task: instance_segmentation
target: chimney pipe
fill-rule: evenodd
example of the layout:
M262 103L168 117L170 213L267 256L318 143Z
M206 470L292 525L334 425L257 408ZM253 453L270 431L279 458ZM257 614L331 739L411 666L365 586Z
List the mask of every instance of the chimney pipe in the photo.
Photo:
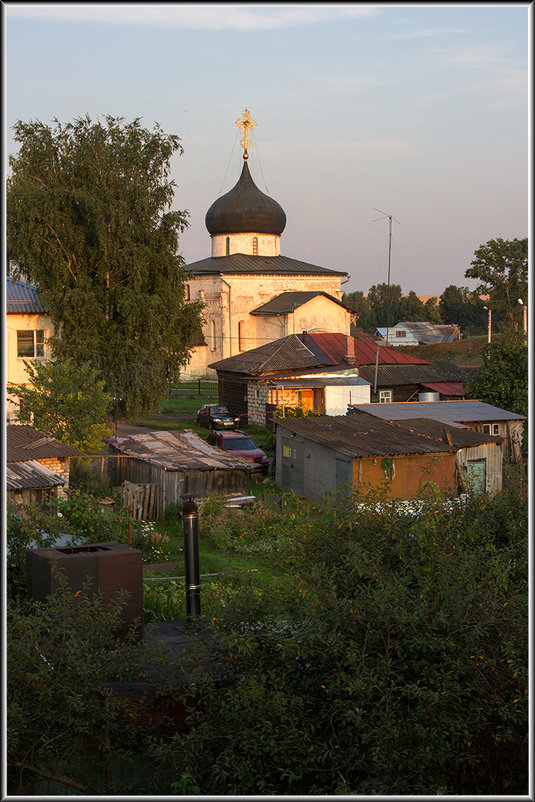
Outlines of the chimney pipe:
M352 366L356 365L355 345L354 338L350 336L346 336L346 353L345 358L347 363Z
M182 496L184 502L182 512L184 535L185 576L186 594L186 612L189 619L197 619L200 614L200 582L198 536L198 510L191 494Z

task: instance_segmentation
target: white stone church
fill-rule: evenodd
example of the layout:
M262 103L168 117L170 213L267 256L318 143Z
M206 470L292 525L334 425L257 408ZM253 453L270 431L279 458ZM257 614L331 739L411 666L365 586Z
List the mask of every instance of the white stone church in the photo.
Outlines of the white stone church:
M188 300L201 300L204 305L203 343L195 345L190 361L183 374L184 379L196 377L216 378L210 364L288 335L305 331L350 333L351 311L341 301L343 280L348 278L347 273L318 266L281 255L280 238L286 224L286 216L279 203L259 190L251 177L247 162L247 126L255 125L246 109L239 122L245 131L242 173L238 182L230 191L216 200L208 210L205 221L212 240L210 257L187 265L191 277L187 284Z

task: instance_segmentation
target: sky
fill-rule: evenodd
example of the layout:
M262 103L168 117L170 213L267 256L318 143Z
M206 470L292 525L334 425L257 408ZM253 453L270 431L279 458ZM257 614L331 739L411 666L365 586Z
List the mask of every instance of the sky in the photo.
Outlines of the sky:
M530 129L529 85L531 8L528 4L303 4L4 3L4 160L18 149L10 130L16 121L67 122L87 114L94 120L109 116L140 119L151 130L157 122L166 133L179 135L184 152L172 158L172 176L176 184L173 208L189 211L189 229L181 236L180 249L187 264L210 256L210 238L203 220L212 201L236 185L243 162L236 121L247 107L256 123L248 163L257 186L280 203L288 217L280 248L284 255L350 274L343 290L367 292L372 285L388 281L389 249L391 283L401 285L404 293L439 294L450 284L475 288L476 283L464 276L477 248L491 239L528 237Z

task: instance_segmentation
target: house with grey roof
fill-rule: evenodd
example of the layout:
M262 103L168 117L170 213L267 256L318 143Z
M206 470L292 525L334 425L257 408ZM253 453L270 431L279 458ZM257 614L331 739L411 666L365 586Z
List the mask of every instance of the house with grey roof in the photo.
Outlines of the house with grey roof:
M366 412L385 421L394 422L419 418L429 418L454 427L463 428L501 438L504 460L517 463L522 461L522 435L525 417L521 415L491 405L479 400L455 400L453 401L422 401L401 403L369 404L360 404L351 406L348 412Z
M375 332L384 339L385 343L389 346L397 347L402 346L413 346L451 342L461 339L461 333L458 326L449 324L434 324L427 322L400 322L390 328L384 327L378 327Z
M59 442L44 432L29 425L10 424L6 426L6 487L7 499L21 505L40 504L50 497L60 495L68 487L71 458L83 456L82 452L68 444Z

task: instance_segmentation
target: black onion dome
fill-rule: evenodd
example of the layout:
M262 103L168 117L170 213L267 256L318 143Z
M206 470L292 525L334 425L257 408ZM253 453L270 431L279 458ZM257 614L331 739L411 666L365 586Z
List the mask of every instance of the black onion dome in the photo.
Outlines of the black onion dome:
M206 213L205 223L210 235L242 233L255 233L280 235L284 230L286 223L286 215L279 203L260 191L252 178L245 160L239 181L230 191L216 200Z

